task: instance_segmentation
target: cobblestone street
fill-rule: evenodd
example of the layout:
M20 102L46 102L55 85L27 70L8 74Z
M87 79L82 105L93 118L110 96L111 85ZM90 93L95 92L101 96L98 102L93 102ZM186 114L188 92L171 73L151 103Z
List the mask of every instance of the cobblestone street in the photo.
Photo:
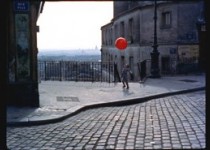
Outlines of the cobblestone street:
M7 127L7 145L10 150L38 150L42 149L47 150L90 149L172 149L200 149L206 147L206 117L205 110L206 106L205 91L172 96L151 100L147 102L137 104L118 107L102 107L83 111L61 122L52 124L27 127Z

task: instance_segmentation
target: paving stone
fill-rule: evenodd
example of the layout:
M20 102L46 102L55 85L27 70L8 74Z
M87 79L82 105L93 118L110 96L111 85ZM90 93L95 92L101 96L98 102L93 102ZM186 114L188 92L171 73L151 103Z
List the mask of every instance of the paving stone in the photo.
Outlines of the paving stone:
M119 107L105 107L88 109L65 120L58 123L27 127L7 127L7 139L8 147L12 149L48 149L98 149L166 149L179 149L190 148L201 149L206 147L205 128L205 122L200 121L200 119L196 119L198 116L205 117L205 113L196 114L194 110L197 110L196 104L200 104L200 101L205 101L204 97L197 102L199 100L191 94L183 94L152 100L142 103ZM176 123L177 115L180 120ZM123 122L117 124L121 119ZM151 121L151 117L153 117L153 121ZM191 121L193 117L194 122ZM152 122L157 124L151 124Z

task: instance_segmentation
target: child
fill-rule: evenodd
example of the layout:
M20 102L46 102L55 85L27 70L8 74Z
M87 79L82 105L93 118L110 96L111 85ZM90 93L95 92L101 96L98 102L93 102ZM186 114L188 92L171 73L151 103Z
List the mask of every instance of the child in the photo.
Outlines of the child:
M128 79L128 75L130 71L129 66L127 63L122 70L121 74L122 84L123 82L123 87L124 89L127 85L127 89L129 89Z

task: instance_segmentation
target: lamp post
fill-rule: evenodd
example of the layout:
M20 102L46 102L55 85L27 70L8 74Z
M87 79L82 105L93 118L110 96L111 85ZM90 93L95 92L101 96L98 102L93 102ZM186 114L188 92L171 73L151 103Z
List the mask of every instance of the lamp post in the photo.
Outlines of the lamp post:
M206 63L207 65L206 58L206 54L205 49L206 51L206 45L204 44L208 43L206 41L206 24L204 20L205 19L198 19L197 24L196 22L198 33L199 49L199 57L198 61L199 67L201 70L201 71L205 71L206 69Z
M153 46L153 51L151 53L151 76L149 77L154 78L160 78L159 69L159 53L157 49L158 46L157 41L157 28L156 30L157 23L157 4L156 0L154 0L154 42L152 48Z

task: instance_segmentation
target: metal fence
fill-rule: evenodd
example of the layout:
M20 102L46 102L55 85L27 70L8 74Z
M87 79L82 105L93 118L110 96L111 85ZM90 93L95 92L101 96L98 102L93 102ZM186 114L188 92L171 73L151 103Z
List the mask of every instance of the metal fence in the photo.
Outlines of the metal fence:
M197 59L191 58L184 58L186 59L178 60L172 59L166 64L161 64L160 67L160 72L161 76L173 75L190 74L195 74L203 72L200 67L198 62ZM146 77L150 76L151 65L151 61L152 60L148 59L137 63L139 71L141 81L145 79Z
M194 73L198 73L202 72L202 71L199 65L198 61L199 60L193 57L192 58L188 58L182 59L177 62L175 73L180 74L185 74Z
M139 73L140 77L140 81L142 81L147 77L149 76L150 72L151 60L149 59L145 60L142 61L137 63Z
M115 81L115 74L114 67L114 63L108 62L102 62L104 63L98 62L87 62L69 61L39 61L38 64L38 74L39 80L50 80L69 81L88 81L95 82L93 81L107 82L111 82Z
M71 81L81 81L102 82L120 82L120 74L118 70L117 65L112 62L90 62L68 61L39 61L38 64L38 75L39 81L44 80L48 80ZM198 63L193 59L182 59L182 61L172 60L171 60L166 64L161 64L160 68L160 72L161 76L168 75L188 74L189 73L199 73L202 71L201 70ZM141 82L142 81L150 75L151 64L151 60L150 59L137 63Z

